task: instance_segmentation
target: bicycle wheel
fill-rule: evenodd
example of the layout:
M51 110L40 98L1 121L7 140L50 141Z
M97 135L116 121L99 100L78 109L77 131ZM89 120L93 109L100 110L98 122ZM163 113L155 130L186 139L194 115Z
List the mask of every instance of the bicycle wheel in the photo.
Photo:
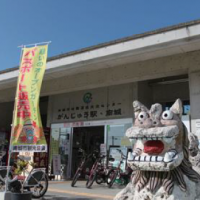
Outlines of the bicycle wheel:
M0 180L0 192L4 192L5 190L5 184L6 180L5 179L1 179L3 180Z
M26 186L27 190L32 192L32 197L35 198L39 198L44 196L47 191L48 187L48 179L47 175L43 172L43 175L39 181L37 178L35 177L37 177L37 173L42 173L40 172L36 172L36 173L31 176L33 176L32 178L36 180L34 181L38 181L36 182L38 183L33 186ZM36 176L34 176L35 174Z
M89 177L87 182L86 183L86 187L89 188L91 187L93 183L96 178L97 174L95 171L94 173L92 173Z
M97 175L96 178L96 182L97 184L101 184L105 181L104 180L101 176L102 175Z
M71 187L74 187L77 181L81 174L79 169L78 169L75 174L73 178L71 183Z
M4 192L5 191L6 177L7 173L7 169L2 169L4 170L0 169L0 192ZM11 172L9 172L9 178L10 180L13 179L13 176Z
M116 178L118 173L115 171L110 171L108 174L107 183L109 188L111 188Z

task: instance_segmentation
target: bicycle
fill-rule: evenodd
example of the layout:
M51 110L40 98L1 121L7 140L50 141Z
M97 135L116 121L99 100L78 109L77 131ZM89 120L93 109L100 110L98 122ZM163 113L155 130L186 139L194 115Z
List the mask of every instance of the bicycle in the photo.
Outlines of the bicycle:
M32 197L35 198L39 198L44 196L48 189L48 177L46 173L45 172L45 168L32 168L30 172L27 169L27 168L30 163L27 160L26 162L23 156L19 156L18 159L19 160L22 162L24 162L24 166L21 166L21 170L29 175L25 176L20 176L15 174L14 172L16 168L17 167L3 167L5 168L0 167L0 179L3 187L5 187L5 185L7 177L7 170L9 170L8 185L8 190L12 192L21 192L21 190L25 190L33 192L32 193Z
M79 147L79 152L81 152L83 154L82 159L82 160L76 171L71 183L71 187L74 187L78 179L81 175L82 174L85 167L88 161L93 157L95 157L95 154L97 151L92 152L94 153L86 154L85 150L84 150L80 148Z
M100 166L99 164L98 172L96 178L96 183L98 184L107 183L108 176L109 172L113 170L113 166L112 165L108 165L108 163L106 164L102 164L102 161ZM111 157L110 157L106 159L108 159L108 161L113 161L115 160Z
M121 158L117 167L111 171L109 172L107 182L109 188L111 188L114 183L116 179L119 179L121 183L119 184L123 185L129 182L131 174L132 174L132 170L130 168L126 168L126 170L127 171L123 172L122 173L121 166L123 163L125 158L126 161L127 157L122 153L123 152L119 149L116 150L121 154Z
M10 170L10 167L4 166L0 166L0 192L4 192L5 190L5 186L7 174L7 170L11 171ZM12 173L9 173L9 178L12 179L13 178Z
M107 183L107 175L108 175L111 170L112 172L112 168L106 167L105 166L102 161L103 161L103 159L107 156L103 155L99 155L96 160L92 167L91 171L90 169L90 174L88 179L86 183L86 187L88 188L92 188L91 187L95 180L96 180L96 183L99 184L103 183L103 182Z

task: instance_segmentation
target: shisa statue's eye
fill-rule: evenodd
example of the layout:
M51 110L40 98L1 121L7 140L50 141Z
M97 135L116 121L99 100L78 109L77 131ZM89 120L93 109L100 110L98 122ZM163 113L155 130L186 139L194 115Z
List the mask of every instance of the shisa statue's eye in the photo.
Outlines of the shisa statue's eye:
M171 120L173 117L173 112L172 112L169 110L165 111L164 111L162 115L162 119L167 120Z
M143 121L148 118L148 114L145 112L140 112L138 116L138 119L141 121Z

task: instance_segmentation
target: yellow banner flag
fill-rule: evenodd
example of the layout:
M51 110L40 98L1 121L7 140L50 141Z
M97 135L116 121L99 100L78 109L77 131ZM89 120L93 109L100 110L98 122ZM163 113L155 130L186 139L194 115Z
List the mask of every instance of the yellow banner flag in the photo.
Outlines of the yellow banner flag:
M42 46L37 46L29 48L24 48L20 66L19 73L15 103L13 122L12 126L11 139L12 151L16 152L25 151L39 152L43 152L47 151L47 147L40 116L39 105L39 99L40 91L44 73L45 72L48 46L44 45Z

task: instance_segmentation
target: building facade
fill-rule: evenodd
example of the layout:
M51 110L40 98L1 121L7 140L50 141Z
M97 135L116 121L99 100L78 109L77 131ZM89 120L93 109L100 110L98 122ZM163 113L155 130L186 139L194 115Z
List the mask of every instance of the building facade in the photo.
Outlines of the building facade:
M183 101L183 120L189 131L196 133L200 139L200 28L200 20L190 22L173 26L158 30L121 39L49 58L41 92L40 108L44 127L50 127L50 153L49 160L51 161L54 154L60 154L62 164L65 165L64 172L65 176L69 177L73 174L79 160L78 150L79 144L88 151L92 151L94 147L104 143L107 149L112 145L121 145L125 131L132 125L133 119L133 113L132 102L137 99L148 106L156 102L162 103L163 109L168 109L178 97ZM14 97L17 83L18 67L0 72L0 109L3 114L0 117L0 128L4 131L9 132L12 121L12 113L14 102Z

